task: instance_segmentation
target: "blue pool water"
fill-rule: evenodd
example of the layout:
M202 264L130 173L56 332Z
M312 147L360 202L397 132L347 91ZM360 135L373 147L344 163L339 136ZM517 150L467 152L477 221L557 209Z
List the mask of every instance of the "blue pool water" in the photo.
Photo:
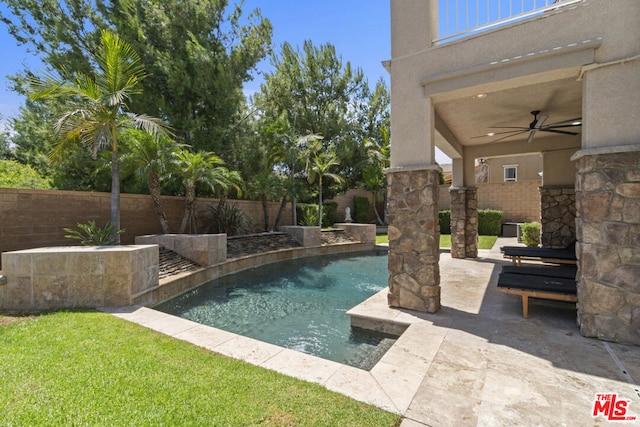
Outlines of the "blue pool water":
M345 312L387 286L387 254L368 253L355 256L323 256L275 263L230 275L207 283L181 296L155 307L161 311L204 324L302 352L369 370L395 341L395 337L351 327Z

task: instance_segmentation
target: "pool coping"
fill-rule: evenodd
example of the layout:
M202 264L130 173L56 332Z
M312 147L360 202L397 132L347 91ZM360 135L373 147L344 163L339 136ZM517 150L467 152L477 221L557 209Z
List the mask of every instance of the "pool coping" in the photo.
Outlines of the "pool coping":
M174 338L189 342L205 349L293 377L322 385L328 389L400 415L406 412L428 369L438 345L433 345L435 340L425 339L425 332L419 326L420 318L409 313L389 309L387 313L379 312L380 302L386 301L388 289L383 289L349 311L353 313L368 312L370 307L377 306L377 316L381 322L402 325L405 330L372 369L368 371L268 343L198 323L142 306L100 308L105 312Z

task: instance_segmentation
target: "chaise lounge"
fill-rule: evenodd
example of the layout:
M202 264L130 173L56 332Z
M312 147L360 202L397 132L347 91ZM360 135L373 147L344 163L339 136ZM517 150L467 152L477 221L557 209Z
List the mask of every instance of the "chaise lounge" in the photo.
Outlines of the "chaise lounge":
M501 247L501 251L504 255L504 258L511 259L514 265L521 266L522 261L538 261L547 263L562 264L576 265L577 260L575 252L575 243L574 243L563 249L555 249L535 247L509 246Z
M529 297L571 302L577 302L577 284L575 278L576 272L576 268L556 267L526 267L504 266L498 278L498 291L503 293L517 295L521 296L522 302L523 317L528 318L528 301Z

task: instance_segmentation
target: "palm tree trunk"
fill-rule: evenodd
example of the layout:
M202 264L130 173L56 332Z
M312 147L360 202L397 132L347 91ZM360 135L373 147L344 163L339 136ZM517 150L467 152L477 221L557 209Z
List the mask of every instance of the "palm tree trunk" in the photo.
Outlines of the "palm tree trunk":
M190 233L193 226L193 221L195 206L196 197L195 196L195 184L190 183L186 185L185 202L185 211L183 216L181 225L179 233L182 234L186 233Z
M116 144L112 150L112 182L111 189L110 212L110 221L114 231L120 230L120 177L117 146ZM120 245L120 234L115 234L110 241L115 245Z
M282 215L286 206L287 202L287 196L285 193L282 198L280 206L275 220L273 230L278 230Z
M160 223L161 229L163 234L169 234L169 227L165 212L164 211L161 199L160 179L157 173L151 173L148 178L148 184L151 197L153 202L154 208L158 217Z
M263 193L261 196L261 200L263 209L264 229L266 232L270 231L269 228L269 222L270 224L269 215L269 209L267 195Z
M322 182L322 178L320 175L319 184L319 209L318 208L319 217L318 222L319 220L319 226L322 227Z

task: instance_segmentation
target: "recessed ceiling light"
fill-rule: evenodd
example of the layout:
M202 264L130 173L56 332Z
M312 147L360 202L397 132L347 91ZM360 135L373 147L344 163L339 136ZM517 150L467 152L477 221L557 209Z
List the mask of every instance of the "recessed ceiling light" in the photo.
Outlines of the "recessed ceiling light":
M473 96L473 99L483 99L487 97L487 94L485 93L479 93L481 94L477 94Z
M495 135L495 133L491 132L492 133L488 133L485 135L490 137Z
M576 125L574 126L580 125L583 123L580 121L574 121L576 122L572 122L571 125Z

